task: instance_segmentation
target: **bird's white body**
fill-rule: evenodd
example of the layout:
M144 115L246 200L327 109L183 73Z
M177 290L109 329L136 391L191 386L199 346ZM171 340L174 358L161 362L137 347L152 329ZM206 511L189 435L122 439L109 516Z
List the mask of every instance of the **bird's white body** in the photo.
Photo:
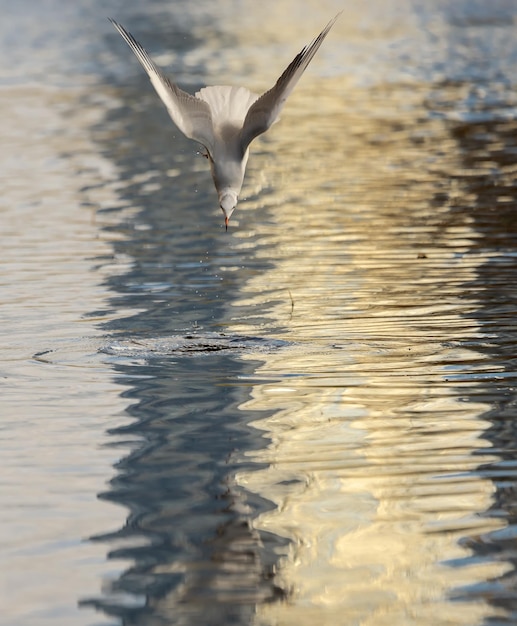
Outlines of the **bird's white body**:
M219 199L219 203L225 215L229 219L237 203L242 186L249 154L249 148L243 149L241 138L241 133L247 113L250 107L260 96L243 87L225 86L212 86L203 88L194 95L208 104L211 110L213 133L213 140L207 151L212 175Z
M287 98L310 62L339 15L339 13L313 41L299 53L279 78L273 88L260 96L243 87L223 86L212 86L201 88L194 96L185 92L163 75L142 46L120 25L111 19L113 24L135 54L147 73L158 94L167 108L174 123L185 135L203 145L210 163L211 172L227 228L229 219L235 209L242 186L249 154L249 145L254 138L267 130L276 121Z

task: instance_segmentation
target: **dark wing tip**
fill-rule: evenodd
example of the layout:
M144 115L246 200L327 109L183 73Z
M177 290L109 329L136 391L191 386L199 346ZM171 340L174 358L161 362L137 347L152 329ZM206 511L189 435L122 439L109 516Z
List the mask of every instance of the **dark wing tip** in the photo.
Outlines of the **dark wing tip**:
M318 35L297 54L271 89L260 96L251 106L246 116L241 134L241 143L244 151L251 141L260 134L266 131L277 118L280 110L290 93L318 50L326 36L343 11L341 11L332 19L328 23ZM272 118L270 114L275 105L277 109L276 117Z
M134 38L132 34L128 31L120 24L111 18L108 19L126 42L138 59L146 71L158 74L160 73L157 67L143 46Z
M328 23L318 35L298 53L277 82L277 84L286 84L296 72L303 66L303 72L309 64L333 26L342 13L342 10L331 20Z

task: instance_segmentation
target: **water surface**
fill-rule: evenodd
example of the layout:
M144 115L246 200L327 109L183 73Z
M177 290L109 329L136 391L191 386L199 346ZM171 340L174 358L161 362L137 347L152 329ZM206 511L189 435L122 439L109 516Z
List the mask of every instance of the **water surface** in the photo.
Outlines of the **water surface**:
M302 16L288 0L270 9L246 3L138 3L36 4L3 5L0 93L2 151L2 440L2 625L141 624L506 624L517 623L515 577L515 439L516 185L515 8L513 2L373 2L350 2L274 128L254 145L241 202L226 234L206 164L194 145L174 130L136 61L105 19L107 13L125 24L188 89L195 90L213 76L260 90L268 87L296 52L341 7L331 1L310 5ZM231 349L174 350L179 341L212 341L217 335L237 339Z

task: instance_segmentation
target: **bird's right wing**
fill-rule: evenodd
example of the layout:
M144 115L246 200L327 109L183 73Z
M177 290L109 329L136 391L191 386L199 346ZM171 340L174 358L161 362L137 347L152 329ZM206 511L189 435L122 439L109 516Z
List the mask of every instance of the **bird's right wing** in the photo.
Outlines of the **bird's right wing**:
M248 110L241 133L241 145L244 153L251 141L259 135L267 131L277 119L287 99L341 13L340 13L331 20L317 37L298 54L282 74L273 87L254 102Z
M212 152L214 143L211 112L208 104L200 99L182 90L165 76L156 65L147 52L134 38L128 31L114 20L109 18L113 25L129 46L147 73L155 89L168 111L174 123L185 136L198 142L205 146L209 152Z

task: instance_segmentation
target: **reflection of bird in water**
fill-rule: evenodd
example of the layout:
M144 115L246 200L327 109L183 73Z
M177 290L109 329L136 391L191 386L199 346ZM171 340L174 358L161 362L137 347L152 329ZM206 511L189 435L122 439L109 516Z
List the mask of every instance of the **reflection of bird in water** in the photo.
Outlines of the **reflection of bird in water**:
M202 144L206 151L205 156L209 159L212 175L219 199L219 203L225 217L226 228L238 201L238 196L242 186L249 153L249 145L254 138L268 130L277 119L286 100L339 16L339 14L327 24L319 35L296 56L271 89L260 96L243 87L217 86L204 87L193 96L183 91L163 74L140 44L134 39L132 35L114 20L110 20L132 50L148 74L152 83L177 127L188 137Z

